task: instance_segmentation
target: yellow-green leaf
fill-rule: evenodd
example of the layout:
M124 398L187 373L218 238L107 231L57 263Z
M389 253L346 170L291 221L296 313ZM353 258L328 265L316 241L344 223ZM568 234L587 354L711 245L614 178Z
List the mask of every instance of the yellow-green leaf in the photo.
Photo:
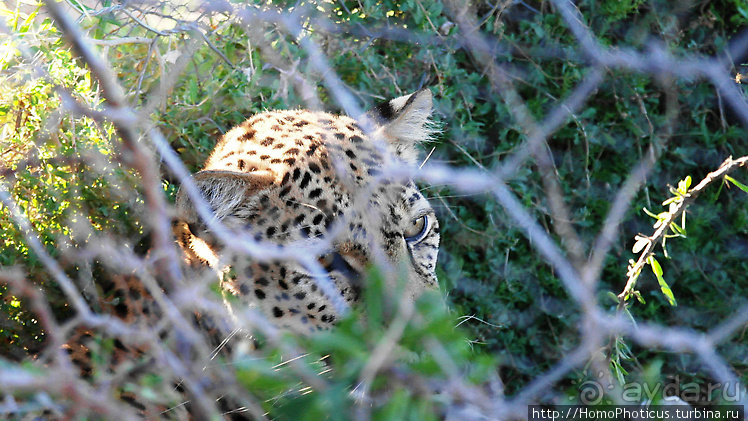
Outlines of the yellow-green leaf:
M691 184L691 178L692 177L688 176L686 178L678 183L678 192L684 195L686 194Z
M657 219L658 217L658 216L651 212L645 207L642 207L643 211L649 215L651 217Z
M649 256L647 260L651 267L653 272L657 278L660 288L662 292L666 297L672 306L677 306L677 304L672 291L669 286L665 281L663 277L663 272L661 267L658 261L653 256Z
M686 237L686 234L684 230L674 222L673 221L670 225L671 230L676 234L679 236Z
M730 182L732 183L740 189L747 193L748 193L748 186L744 185L728 175L725 175L725 179Z

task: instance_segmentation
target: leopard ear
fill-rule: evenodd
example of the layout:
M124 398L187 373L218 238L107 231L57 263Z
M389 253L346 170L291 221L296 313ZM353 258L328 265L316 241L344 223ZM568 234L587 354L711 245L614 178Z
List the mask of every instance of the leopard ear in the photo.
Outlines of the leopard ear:
M193 175L193 181L210 206L218 220L222 220L240 205L245 202L247 197L255 194L259 191L272 186L275 181L275 174L269 170L262 170L248 173L220 170L204 170ZM192 201L181 187L177 194L176 207L180 219L188 223L198 222L199 218Z
M417 159L417 151L414 145L428 140L435 131L429 118L432 112L432 95L429 89L423 89L414 93L396 98L381 104L369 111L369 115L379 127L387 140L396 146L396 151L403 159L412 163Z

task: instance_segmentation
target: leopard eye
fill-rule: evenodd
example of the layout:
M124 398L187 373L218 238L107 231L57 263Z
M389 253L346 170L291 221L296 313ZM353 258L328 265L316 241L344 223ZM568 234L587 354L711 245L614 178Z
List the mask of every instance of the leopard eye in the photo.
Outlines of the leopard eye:
M404 229L403 236L407 242L416 242L420 241L424 237L427 232L428 228L428 215L423 215L411 221L409 225Z

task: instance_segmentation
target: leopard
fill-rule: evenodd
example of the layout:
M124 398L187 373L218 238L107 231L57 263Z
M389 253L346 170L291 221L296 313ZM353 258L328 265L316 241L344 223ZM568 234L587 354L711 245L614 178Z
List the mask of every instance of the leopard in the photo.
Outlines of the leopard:
M435 137L436 129L431 119L433 98L429 89L423 89L381 103L357 118L332 113L299 109L267 111L254 115L221 136L200 171L185 178L176 196L172 226L175 245L183 252L178 263L187 282L216 281L231 314L254 309L275 327L305 336L333 329L349 309L359 306L375 267L386 288L404 303L414 303L425 291L439 291L436 269L441 230L435 212L412 178L419 163L419 146ZM140 377L152 371L157 361L148 343L114 338L109 351L101 346L109 336L93 326L80 326L63 347L83 379L114 378L140 384ZM150 330L160 326L164 311L138 276L115 276L109 286L102 285L100 309L124 322ZM114 390L120 402L143 419L202 419L198 408L189 403L195 397L180 387L166 387L155 401L143 398L131 386ZM226 361L236 361L225 341L235 332L224 328L228 324L195 311L193 315L209 346L227 348ZM179 343L178 334L159 327L158 333L164 343ZM240 406L228 396L216 404L228 414ZM222 380L203 375L200 381L213 387L230 387ZM196 355L197 364L210 364ZM164 379L179 386L180 379Z
M208 268L219 275L221 290L229 299L225 301L232 311L248 308L259 310L273 326L305 335L331 329L342 316L341 311L359 304L371 266L383 268L386 288L411 303L426 290L438 290L436 266L440 238L439 225L435 212L408 173L399 170L418 166L418 146L434 137L435 129L431 119L433 99L430 89L421 90L383 102L356 119L343 115L301 109L268 111L253 116L224 134L218 141L201 170L191 176L191 181L210 212L200 212L200 200L182 186L177 194L174 232L188 267L196 270ZM261 250L290 251L311 259L253 258L234 242L248 243Z

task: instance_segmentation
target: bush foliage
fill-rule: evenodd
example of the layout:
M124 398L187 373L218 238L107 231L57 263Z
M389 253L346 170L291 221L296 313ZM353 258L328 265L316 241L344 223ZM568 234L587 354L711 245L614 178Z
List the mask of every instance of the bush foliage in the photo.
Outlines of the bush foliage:
M651 235L654 216L669 209L661 203L673 196L669 188L690 175L694 185L729 157L747 155L747 122L711 80L656 66L659 55L721 67L741 94L748 8L740 1L579 1L575 5L601 48L634 54L630 64L603 66L590 54L554 2L481 0L470 3L415 0L255 1L213 4L196 11L173 3L127 5L105 0L100 3L72 2L64 5L117 78L129 106L138 114L142 133L157 127L190 171L198 170L219 136L251 115L266 109L312 107L343 113L347 106L330 81L339 80L361 108L428 86L435 96L435 118L442 131L423 148L429 164L493 175L522 150L529 135L528 120L542 122L583 83L599 76L597 88L540 147L552 157L553 172L584 258L589 258L621 187L650 153L657 157L619 225L593 292L602 315L626 314L639 325L684 329L695 337L730 319L739 323L714 345L716 354L743 384L748 380L745 334L748 290L748 195L739 188L748 178L744 169L732 173L734 182L715 182L687 209L683 234L654 249L662 280L648 267L635 284L641 302L612 299L624 290L636 234ZM504 397L511 401L585 343L589 321L558 273L496 196L424 181L422 186L436 209L443 228L438 273L449 311L434 297L424 297L372 377L364 376L402 314L381 289L372 287L359 317L351 315L333 332L312 338L270 337L254 358L232 361L236 385L273 419L349 419L364 413L374 419L435 419L480 401L501 378ZM44 8L20 2L0 4L6 34L0 45L0 194L0 229L3 246L0 250L0 376L43 375L60 344L51 339L43 317L53 316L59 327L76 316L75 305L30 239L37 236L43 249L97 312L100 298L116 300L100 287L111 275L133 273L132 262L153 263L146 255L155 235L143 180L110 116L100 83ZM721 381L696 354L620 334L592 344L596 349L522 404L583 402L579 385L599 378L591 361L601 357L618 385L672 382L705 386ZM503 178L523 209L566 251L570 238L560 233L541 163L527 159ZM70 413L71 396L51 390L35 391L11 382L2 389L7 398L0 413L17 415L52 406L61 413ZM157 390L172 381L153 369L148 376L118 381L152 400L166 399ZM172 203L180 181L143 134L141 141L160 166L160 193ZM299 383L299 371L321 371L319 359L329 354L331 370L310 394ZM290 358L289 348L310 352L295 369L276 370L276 364ZM106 418L106 412L88 407L76 413L83 419ZM689 402L701 405L726 401L703 393ZM25 287L42 292L48 313ZM677 305L673 305L661 285L665 281ZM31 231L18 220L29 220Z

